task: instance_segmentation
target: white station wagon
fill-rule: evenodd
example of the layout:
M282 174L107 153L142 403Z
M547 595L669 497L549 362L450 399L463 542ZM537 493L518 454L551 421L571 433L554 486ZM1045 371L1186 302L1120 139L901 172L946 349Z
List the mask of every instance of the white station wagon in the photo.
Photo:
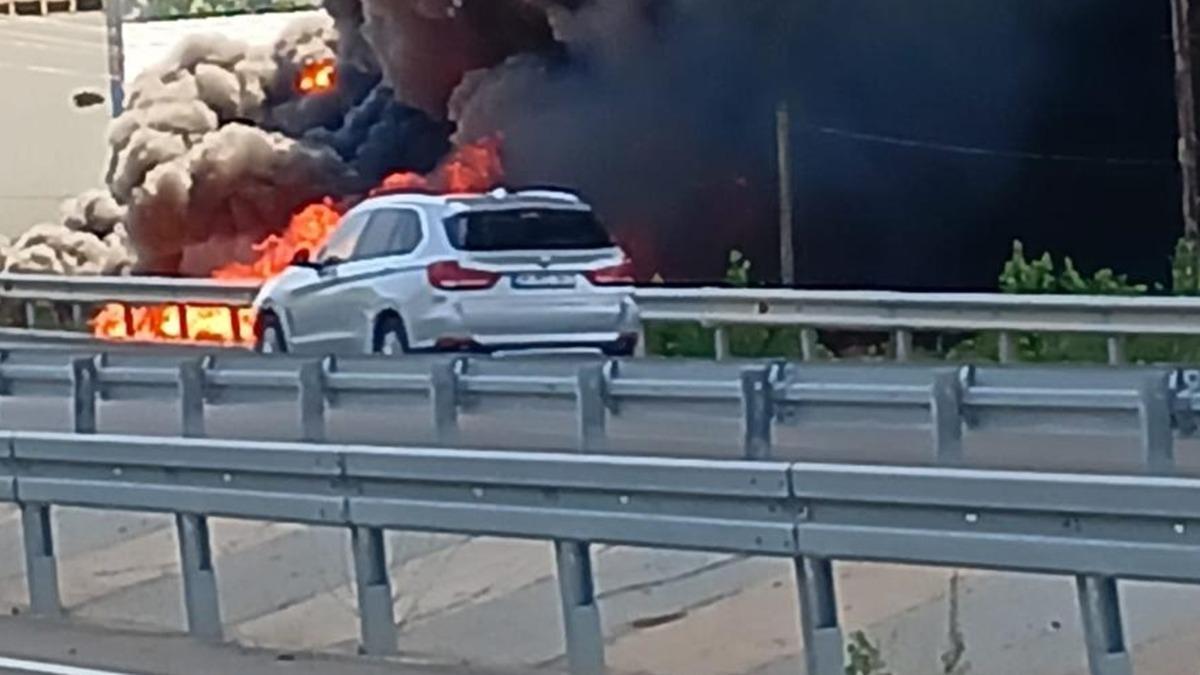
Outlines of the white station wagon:
M384 194L367 199L345 215L322 249L310 258L303 250L285 271L264 285L255 301L257 348L263 352L366 353L397 354L413 351L591 347L613 355L630 355L638 338L638 314L633 298L632 263L600 224L590 207L573 194L551 190L497 191L485 194L432 195L410 192Z

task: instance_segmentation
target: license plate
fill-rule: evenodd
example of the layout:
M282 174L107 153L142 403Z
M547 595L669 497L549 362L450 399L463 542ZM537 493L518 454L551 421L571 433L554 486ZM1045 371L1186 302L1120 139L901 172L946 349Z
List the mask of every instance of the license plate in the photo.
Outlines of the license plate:
M573 274L555 273L522 273L514 275L512 282L513 287L518 288L570 288L575 286L577 277Z

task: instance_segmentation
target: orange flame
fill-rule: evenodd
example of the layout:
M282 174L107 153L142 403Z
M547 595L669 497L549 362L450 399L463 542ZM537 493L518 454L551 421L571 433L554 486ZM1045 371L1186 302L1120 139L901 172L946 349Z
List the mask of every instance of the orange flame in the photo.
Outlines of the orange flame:
M118 340L198 342L237 345L253 345L255 317L253 309L179 305L137 306L109 302L90 321L93 335L105 339ZM256 257L248 263L232 262L212 271L212 278L222 280L247 280L264 281L282 272L301 250L314 251L320 248L339 223L340 214L332 199L327 197L320 202L308 205L294 215L283 233L269 236L253 246ZM459 148L429 177L409 172L396 173L388 176L370 194L375 195L398 190L425 190L443 193L483 192L499 184L503 177L501 158L501 139L496 136Z
M322 93L333 90L337 84L337 76L336 63L332 60L324 59L307 62L301 68L297 76L296 85L297 90L303 94L308 95Z

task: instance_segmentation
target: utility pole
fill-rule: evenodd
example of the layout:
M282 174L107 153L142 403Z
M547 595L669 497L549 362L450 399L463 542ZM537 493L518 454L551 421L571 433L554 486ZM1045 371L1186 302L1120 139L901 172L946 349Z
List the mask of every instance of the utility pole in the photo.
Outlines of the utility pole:
M110 95L112 111L114 119L123 112L124 98L124 72L125 68L123 34L123 14L124 4L123 0L105 0L105 8L107 32L108 67L110 83Z
M776 111L776 134L779 180L779 212L780 278L782 286L791 287L795 285L795 279L793 199L792 191L790 111L788 102L784 99L778 103Z
M1178 159L1181 171L1182 185L1182 211L1184 222L1184 237L1192 241L1200 240L1200 226L1197 212L1200 207L1200 186L1197 182L1197 126L1195 100L1195 84L1193 70L1193 28L1195 23L1192 19L1191 0L1171 0L1177 109L1178 139Z

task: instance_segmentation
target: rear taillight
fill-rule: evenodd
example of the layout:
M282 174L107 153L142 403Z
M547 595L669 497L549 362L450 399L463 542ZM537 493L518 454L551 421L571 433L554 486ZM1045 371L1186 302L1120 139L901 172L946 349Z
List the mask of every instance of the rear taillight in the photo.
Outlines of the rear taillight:
M499 281L501 275L487 271L462 267L457 261L441 261L430 264L427 269L427 277L431 285L437 288L445 290L479 290L491 288Z
M633 262L628 258L624 258L621 263L613 266L598 269L587 272L586 276L592 284L600 286L631 285L635 282Z

